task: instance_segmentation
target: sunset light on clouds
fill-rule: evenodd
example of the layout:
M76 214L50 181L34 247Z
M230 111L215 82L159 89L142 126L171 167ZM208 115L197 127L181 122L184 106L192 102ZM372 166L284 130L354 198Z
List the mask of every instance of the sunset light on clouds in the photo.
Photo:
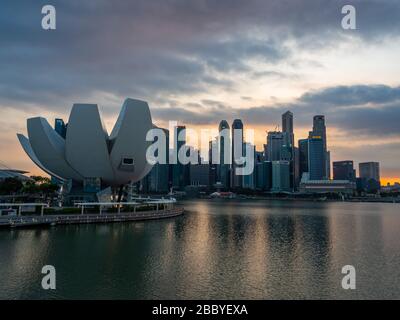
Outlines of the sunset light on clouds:
M97 1L95 6L88 2L53 2L58 14L57 31L44 33L40 26L40 9L43 4L24 1L13 2L0 11L0 127L0 161L8 166L29 171L33 174L43 174L29 159L18 144L16 132L25 132L27 117L44 116L53 124L54 118L63 118L66 122L73 103L98 103L110 133L125 97L132 97L148 101L155 124L166 127L170 120L196 129L217 127L220 120L225 119L231 124L234 118L242 118L245 128L254 128L257 150L261 150L266 140L266 133L280 124L282 113L290 109L294 115L295 141L306 137L312 126L312 115L322 114L326 117L328 145L331 152L331 160L378 161L381 165L382 183L400 181L400 86L399 82L400 66L400 3L396 1L354 1L357 8L357 30L343 30L340 26L342 1L249 1L136 1L131 5L124 1Z

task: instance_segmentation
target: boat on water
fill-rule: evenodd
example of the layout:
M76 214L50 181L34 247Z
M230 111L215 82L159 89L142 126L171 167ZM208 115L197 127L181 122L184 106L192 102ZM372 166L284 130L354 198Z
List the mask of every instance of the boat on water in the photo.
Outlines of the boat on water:
M234 193L232 192L220 192L216 191L218 192L214 192L209 195L210 198L230 199L234 199L238 196Z

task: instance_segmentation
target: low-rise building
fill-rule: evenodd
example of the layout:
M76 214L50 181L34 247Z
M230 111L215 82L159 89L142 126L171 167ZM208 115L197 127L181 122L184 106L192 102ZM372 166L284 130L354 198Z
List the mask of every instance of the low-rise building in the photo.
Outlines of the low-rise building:
M347 180L310 180L308 173L304 173L300 185L300 192L307 193L338 193L352 195L356 189L356 185L354 182Z

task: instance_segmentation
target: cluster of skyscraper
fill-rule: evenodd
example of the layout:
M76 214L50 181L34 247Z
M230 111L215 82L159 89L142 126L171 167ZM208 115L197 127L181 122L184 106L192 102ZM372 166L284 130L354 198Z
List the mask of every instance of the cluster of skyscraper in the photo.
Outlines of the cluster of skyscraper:
M271 162L272 172L272 191L294 191L298 189L301 180L303 176L309 180L330 180L330 153L327 149L327 144L325 118L323 115L315 115L313 121L313 127L307 139L299 139L297 148L294 144L293 112L287 111L282 116L282 131L270 131L267 135L267 143L264 147L264 161Z
M167 164L155 164L149 174L138 183L138 187L142 192L167 193L172 189L184 191L188 186L214 189L238 191L245 190L254 190L276 192L291 192L299 190L309 192L353 192L357 186L361 190L371 190L380 188L379 163L373 162L359 163L359 178L357 178L352 160L333 162L333 180L331 180L330 152L328 151L325 118L322 114L313 117L313 126L307 138L298 140L298 147L294 143L293 112L287 111L282 116L282 131L268 131L263 151L256 151L256 148L243 140L243 123L239 118L233 121L231 128L226 120L222 120L219 125L219 133L227 129L232 131L229 138L222 135L209 142L209 162L194 164L170 163L169 159L171 155L167 154ZM233 132L241 129L243 143L241 152L245 154L246 150L254 151L254 171L248 175L235 175L235 170L238 165L233 159L235 152L235 136ZM174 131L174 144L178 150L186 146L186 141L181 141L176 138L186 126L175 126ZM55 130L64 137L67 127L61 119L56 119ZM168 129L162 129L166 136L166 149L170 150L170 135ZM216 146L220 159L217 165L212 159L213 155L212 150ZM230 161L226 161L224 151L227 144L231 150Z

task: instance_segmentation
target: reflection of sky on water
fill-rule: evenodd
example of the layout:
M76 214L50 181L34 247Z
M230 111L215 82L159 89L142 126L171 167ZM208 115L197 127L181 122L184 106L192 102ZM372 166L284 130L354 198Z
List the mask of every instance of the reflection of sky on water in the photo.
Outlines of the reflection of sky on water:
M9 230L5 231L1 230L0 239L0 268L1 272L0 279L0 292L5 288L11 288L7 295L2 296L2 298L18 298L23 296L26 290L32 290L36 292L41 291L41 269L48 262L49 236L47 232L41 232L38 230L22 230L24 231ZM17 283L20 285L15 285Z
M167 298L171 299L192 298L273 298L400 298L400 278L399 239L400 217L397 213L398 204L284 202L190 201L184 204L189 210L184 216L173 219L121 224L69 226L38 230L0 231L1 262L0 268L1 298L46 298L50 297L73 298ZM47 263L56 265L57 272L57 291L48 293L40 290L41 266ZM355 265L357 272L357 291L346 291L341 288L341 267L347 264Z

